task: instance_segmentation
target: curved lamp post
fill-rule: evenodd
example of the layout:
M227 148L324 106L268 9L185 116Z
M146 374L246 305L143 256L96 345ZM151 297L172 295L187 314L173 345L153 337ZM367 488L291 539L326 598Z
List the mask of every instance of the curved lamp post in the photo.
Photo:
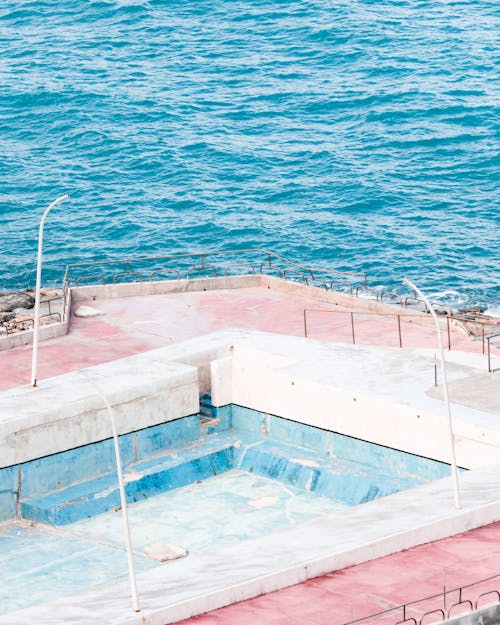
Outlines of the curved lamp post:
M124 535L128 566L130 587L132 599L133 612L140 612L136 578L133 555L128 516L128 511L123 472L118 433L114 416L112 409L106 397L97 383L84 370L79 372L93 387L96 391L98 395L103 401L106 407L110 420L114 444L115 458L118 480L123 523Z
M443 395L447 413L449 432L449 438L452 473L454 496L455 507L458 511L461 508L458 481L458 474L456 462L454 439L449 399L447 379L445 362L441 330L436 312L427 298L415 284L408 279L404 277L403 282L415 291L425 303L432 314L435 324L437 333L443 382Z
M34 321L32 360L31 387L37 387L37 363L38 351L39 329L40 305L41 271L43 239L43 231L46 218L51 209L70 197L68 193L59 197L50 204L43 214L40 223L39 229L38 250L37 263L36 286L35 300Z

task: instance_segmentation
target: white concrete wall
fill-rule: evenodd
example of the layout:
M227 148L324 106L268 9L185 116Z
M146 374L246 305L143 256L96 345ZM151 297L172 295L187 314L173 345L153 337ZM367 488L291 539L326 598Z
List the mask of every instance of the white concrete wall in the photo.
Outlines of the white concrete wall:
M22 387L0 394L0 468L5 467L108 438L112 436L112 429L107 409L92 382L96 383L112 407L119 434L126 433L196 413L199 409L198 377L196 368L157 359L147 362L135 356L89 369L84 372L76 372L45 380L38 388Z
M108 438L112 435L110 420L103 401L92 382L101 390L112 407L120 434L127 433L199 412L199 396L210 391L210 362L227 356L230 352L231 333L221 332L198 339L194 339L82 370L43 380L37 388L19 387L0 393L0 468L63 451Z
M128 432L198 412L198 397L211 389L214 405L236 404L445 462L449 461L447 420L442 400L428 396L432 378L433 356L385 349L321 343L298 338L255 332L227 331L216 333L88 369L86 375L97 381L116 411L120 432ZM112 434L102 401L86 377L79 371L46 380L35 390L27 386L0 393L0 468L106 438ZM469 468L496 462L500 459L500 415L454 403L452 407L458 464ZM450 379L459 382L469 369L462 364L452 367L450 363Z
M73 302L85 300L129 297L176 293L190 291L195 291L242 288L261 286L261 276L257 274L242 276L227 276L192 279L152 281L109 284L102 284L72 287Z
M252 341L235 341L232 359L212 363L212 398L215 406L232 403L415 454L450 463L449 429L443 400L429 397L428 391L431 386L433 357L415 353L342 345L330 346L289 337L266 337L256 332ZM457 460L459 465L468 468L494 463L500 461L500 416L466 406L452 405ZM449 364L450 378L465 374L463 365L454 368Z

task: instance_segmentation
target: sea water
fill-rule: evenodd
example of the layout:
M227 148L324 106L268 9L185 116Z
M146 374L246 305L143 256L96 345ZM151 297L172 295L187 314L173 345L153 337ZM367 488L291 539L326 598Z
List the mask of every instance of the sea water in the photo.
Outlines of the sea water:
M1 3L0 18L0 289L33 286L39 217L50 201L68 191L73 198L50 213L45 232L44 283L60 282L66 262L260 246L312 266L366 271L372 283L399 290L402 276L408 276L434 296L454 305L479 304L500 311L499 259L500 207L498 191L500 17L497 0L199 0L189 3L176 0L31 0Z

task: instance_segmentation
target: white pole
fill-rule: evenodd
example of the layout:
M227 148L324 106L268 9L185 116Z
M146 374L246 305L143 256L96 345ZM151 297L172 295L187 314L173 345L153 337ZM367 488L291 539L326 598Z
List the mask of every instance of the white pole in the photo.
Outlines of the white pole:
M128 518L128 512L126 496L123 477L122 463L117 430L113 412L110 405L105 396L95 381L94 381L82 371L80 373L90 382L103 401L107 409L111 422L118 479L123 521L125 542L128 562L129 577L132 599L132 604L134 612L140 612L136 579L132 550L132 546Z
M438 317L433 307L428 299L417 286L408 279L404 277L403 282L415 291L425 303L430 311L435 323L437 333L443 383L443 393L448 419L450 452L453 484L455 508L458 510L461 508L458 481L458 474L456 460L454 438L451 413L449 399L447 378L441 330Z
M48 214L53 207L58 205L70 197L66 194L59 197L48 206L41 219L39 228L38 249L37 264L36 283L35 302L33 339L32 360L31 387L37 387L37 367L38 351L39 329L40 305L41 271L42 258L43 236L44 223Z

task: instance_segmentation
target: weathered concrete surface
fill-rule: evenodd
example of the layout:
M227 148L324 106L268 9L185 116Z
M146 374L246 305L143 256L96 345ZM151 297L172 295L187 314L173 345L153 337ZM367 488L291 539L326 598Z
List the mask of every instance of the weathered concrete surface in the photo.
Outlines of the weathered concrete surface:
M100 623L162 625L295 584L334 571L492 522L500 518L500 472L496 467L475 470L464 475L461 480L463 507L459 512L454 509L450 478L353 508L349 515L334 513L281 532L201 554L141 573L137 578L143 611L140 615L134 615L130 607L129 585L126 581L109 584L34 608L11 613L0 619L2 625L24 625L33 621L40 625L80 625L92 623L98 609Z
M334 294L327 294L322 290L285 283L266 277L269 286L251 286L221 290L180 292L145 296L133 296L126 290L139 285L118 285L128 296L93 301L93 291L80 289L74 292L75 302L98 307L105 315L95 318L83 319L72 316L68 335L41 342L39 350L39 382L46 378L188 339L210 332L230 328L257 330L300 336L304 335L304 308L343 311L349 302L340 293L335 296L345 304L335 303ZM357 343L398 347L397 323L394 317L377 317L358 313L355 318ZM31 348L27 346L14 348L0 353L0 390L30 383ZM339 314L315 312L308 319L309 336L317 339L350 343L352 338L349 314ZM435 330L428 316L423 316L421 325L416 324L414 319L402 322L403 347L422 347L434 348L436 343ZM452 347L466 351L481 352L481 344L473 342L459 328L451 327ZM32 340L29 332L13 336L20 346ZM359 299L357 303L369 312L376 306L375 302ZM55 325L43 327L42 332L55 332ZM386 305L382 308L394 312L394 308ZM65 327L58 330L65 333Z
M302 526L227 548L211 551L140 574L139 585L144 611L140 617L131 614L127 583L117 583L33 609L10 614L0 622L15 625L36 621L39 625L65 623L91 623L98 605L100 622L117 624L140 623L160 625L290 585L362 562L496 521L500 518L500 470L497 464L475 469L460 476L462 510L454 510L450 478L363 505L341 515L327 515ZM442 401L427 396L433 354L362 348L252 332L228 331L201 337L132 358L139 372L148 360L188 363L208 382L209 362L222 358L225 368L232 353L231 395L257 409L265 402L278 402L263 409L278 413L283 408L289 418L298 419L298 413L315 415L341 431L352 426L371 437L381 433L393 441L404 440L406 427L412 414L420 432L405 439L420 444L437 433L436 453L446 445ZM454 404L454 418L469 441L488 431L487 444L493 443L494 455L498 463L498 416L481 411ZM460 354L450 378L460 379L483 361L479 356ZM402 411L404 420L398 427L396 420ZM109 373L110 386L119 378ZM324 418L325 406L331 411ZM476 459L482 455L473 450Z
M104 402L97 389L104 394L113 409L119 433L129 432L198 412L199 402L198 376L196 368L163 360L157 355L145 360L141 355L98 366L84 373L74 372L46 380L44 384L34 389L23 387L0 393L0 467L5 467L108 438L112 435L111 423Z
M3 467L110 437L111 433L108 415L90 379L98 384L114 407L121 432L127 432L198 412L198 396L213 388L214 405L233 403L439 460L448 462L447 425L442 399L429 397L428 392L433 380L433 354L325 343L298 338L254 332L226 330L95 367L86 373L74 372L46 380L36 389L21 387L0 394L0 438L5 450L0 461ZM478 393L473 408L456 402L453 409L459 464L466 467L495 462L500 450L500 424L497 412L491 412L489 395ZM450 381L459 381L476 373L482 358L468 355L469 365L461 361L449 366ZM215 368L211 375L211 362L232 357L229 377L227 360L222 373Z
M449 625L497 625L500 621L500 604L497 604L487 607L450 619L445 622Z
M464 376L453 380L448 385L449 395L452 402L475 409L479 407L493 413L500 414L500 371L492 373L470 371L464 371ZM442 398L442 387L431 387L428 391L429 396L435 398Z
M225 358L212 365L212 392L214 405L233 403L398 449L446 462L450 461L448 442L448 424L442 393L428 392L433 389L434 371L434 356L432 352L391 350L303 340L293 337L240 332L233 338L232 361ZM451 395L458 464L467 468L497 462L500 457L500 411L495 387L500 383L497 374L489 374L490 386L489 393L478 391L466 396L465 404L457 393ZM482 363L481 356L448 354L448 378L458 389L462 381L482 375L478 370Z

